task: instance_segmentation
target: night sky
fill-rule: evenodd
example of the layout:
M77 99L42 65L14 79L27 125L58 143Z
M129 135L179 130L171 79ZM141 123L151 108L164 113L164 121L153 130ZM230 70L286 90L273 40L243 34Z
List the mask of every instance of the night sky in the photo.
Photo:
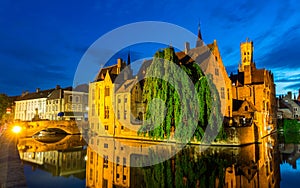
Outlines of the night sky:
M236 72L240 58L239 45L249 37L254 43L254 59L258 68L264 67L273 71L275 77L277 94L282 94L290 90L297 94L300 87L300 66L299 62L300 56L300 4L296 1L283 0L279 1L212 1L202 1L196 0L186 1L168 1L164 0L152 1L131 0L127 1L116 0L102 1L72 1L44 0L28 1L18 0L14 1L8 0L0 0L0 63L1 67L0 82L0 93L5 93L9 95L19 95L26 90L33 91L37 88L46 89L59 85L63 87L72 85L77 66L85 52L98 38L110 31L126 24L143 21L160 21L172 23L187 29L196 34L199 20L200 20L203 39L205 43L210 43L217 39L222 58L228 72ZM131 52L133 60L141 58L143 52L134 48Z

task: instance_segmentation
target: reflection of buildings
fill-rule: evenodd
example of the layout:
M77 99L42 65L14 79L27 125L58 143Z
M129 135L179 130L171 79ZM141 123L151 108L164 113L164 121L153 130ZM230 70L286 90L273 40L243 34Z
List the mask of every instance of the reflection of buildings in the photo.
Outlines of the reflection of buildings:
M202 151L200 146L193 146L183 150L188 152L182 154L176 144L168 144L152 145L154 143L147 143L140 141L124 139L114 139L106 137L93 137L90 141L90 146L87 151L86 182L86 187L145 187L145 183L150 181L157 181L156 184L162 183L166 186L177 187L183 184L194 187L202 182L211 182L211 184L204 184L208 187L214 187L220 184L226 187L278 187L280 180L278 149L276 147L276 140L270 137L266 137L261 144L255 144L237 148L225 147L212 147ZM132 167L143 163L147 165L143 159L151 159L152 162L160 158L152 154L176 152L180 152L167 161L163 161L154 166L142 167ZM170 185L167 180L150 179L153 177L161 177L162 175L165 179L169 178L173 181L169 181ZM208 174L211 173L215 179L213 182ZM205 173L201 177L201 171ZM200 179L195 178L198 174ZM166 177L167 172L171 173ZM151 145L152 150L148 150Z
M68 176L73 175L79 178L83 179L85 176L85 161L86 151L83 146L84 142L80 138L80 136L66 136L68 137L54 143L43 143L36 141L32 138L26 138L22 142L22 138L18 145L20 157L22 161L27 162L34 167L36 167L52 173L53 176Z
M281 163L289 163L293 168L294 169L300 168L298 167L297 166L297 160L299 160L300 156L300 146L299 142L300 140L300 136L296 133L297 134L292 134L280 135L281 139L282 139L280 143L279 144L279 148L281 155Z

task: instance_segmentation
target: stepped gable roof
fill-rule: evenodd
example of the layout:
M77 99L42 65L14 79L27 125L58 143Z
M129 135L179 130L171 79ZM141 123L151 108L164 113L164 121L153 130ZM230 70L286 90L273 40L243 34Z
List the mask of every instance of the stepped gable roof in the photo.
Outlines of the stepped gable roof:
M53 89L43 90L38 92L26 93L18 97L18 99L16 101L26 100L35 99L43 98L47 98L51 92L55 90L54 87Z

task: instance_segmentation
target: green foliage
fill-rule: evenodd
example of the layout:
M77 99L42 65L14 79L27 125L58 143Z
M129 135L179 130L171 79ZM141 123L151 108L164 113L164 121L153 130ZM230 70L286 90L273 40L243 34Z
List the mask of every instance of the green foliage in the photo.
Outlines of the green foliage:
M146 110L146 120L139 130L139 134L144 134L156 139L170 139L172 127L175 128L175 139L189 142L189 138L194 138L199 141L203 138L204 134L207 129L211 132L220 132L217 138L222 140L226 137L222 127L222 119L220 109L220 101L217 89L215 87L212 81L204 75L199 65L192 63L185 65L180 65L173 48L167 48L162 51L156 52L152 63L147 70L143 91L143 100L147 103ZM150 103L155 99L159 99L162 103ZM182 72L186 75L179 74L178 67ZM190 88L188 87L191 82L194 88ZM208 137L214 137L217 135L209 135ZM191 101L198 101L195 103L189 101ZM164 104L165 108L161 105ZM198 100L192 100L196 98Z
M1 120L4 115L5 113L6 115L6 108L9 107L10 103L10 101L9 97L5 94L0 94L0 118Z
M300 123L298 123L298 121L294 119L284 119L283 122L283 126L284 132L300 132Z

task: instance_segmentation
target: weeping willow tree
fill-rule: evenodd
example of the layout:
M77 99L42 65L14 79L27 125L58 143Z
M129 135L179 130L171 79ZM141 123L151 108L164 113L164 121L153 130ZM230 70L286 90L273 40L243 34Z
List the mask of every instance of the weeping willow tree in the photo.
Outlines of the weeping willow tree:
M199 141L203 138L207 129L212 131L219 128L222 123L221 113L218 104L215 102L219 102L218 93L211 80L203 74L202 70L196 63L184 64L180 64L173 48L167 48L155 53L152 63L147 70L145 80L143 91L143 101L147 104L146 111L145 120L138 133L143 134L155 139L169 139L173 132L175 140L188 141L192 138L194 138ZM207 137L215 137L215 135L211 134ZM224 137L223 135L218 137ZM213 103L217 105L212 105Z

